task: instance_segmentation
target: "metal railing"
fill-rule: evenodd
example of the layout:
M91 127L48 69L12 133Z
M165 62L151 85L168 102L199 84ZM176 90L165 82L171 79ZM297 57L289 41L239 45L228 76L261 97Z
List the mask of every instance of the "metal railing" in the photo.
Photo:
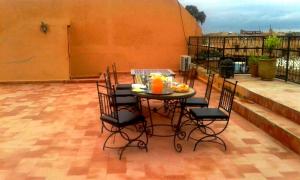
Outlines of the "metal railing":
M192 58L193 62L198 64L204 67L209 71L214 71L218 72L219 68L220 60L228 58L232 59L235 63L235 73L248 73L248 60L249 56L255 56L268 55L266 50L264 46L266 36L197 36L189 37L188 52ZM281 39L281 45L277 48L273 50L273 54L277 59L277 68L276 77L284 80L293 82L300 83L300 36L279 36Z

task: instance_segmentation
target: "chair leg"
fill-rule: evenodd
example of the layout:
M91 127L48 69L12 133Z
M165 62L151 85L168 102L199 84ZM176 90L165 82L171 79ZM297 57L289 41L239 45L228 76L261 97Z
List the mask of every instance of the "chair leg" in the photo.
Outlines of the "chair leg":
M171 125L175 124L174 123L175 112L178 104L177 100L176 102L173 103L173 107L171 107L172 114L171 121Z
M149 135L153 135L154 133L154 129L153 125L152 114L150 104L149 99L147 99L147 104L149 116L151 129L151 132L148 132Z
M120 151L119 160L121 160L123 153L128 146L129 148L129 145L133 142L129 141L126 145L119 149L122 151Z
M128 134L124 132L121 130L119 131L121 132L119 132L122 138L128 141L128 143L124 146L119 148L121 149L119 157L120 161L124 152L127 147L138 147L140 149L145 149L147 153L148 151L147 145L148 143L148 138L146 130L147 127L146 122L143 122L143 129L144 129L136 138L132 139L129 138ZM145 142L141 140L140 141L140 137L144 134L146 135L146 142ZM134 146L131 146L132 142L133 143L136 142L138 143Z
M106 144L110 138L118 133L116 130L115 132L113 132L108 136L103 145L103 150L105 150L106 146Z
M137 142L136 148L137 147L141 149L146 149L146 152L148 152L147 144L144 144L146 143L140 140L133 140L131 141L130 141L124 146L120 148L121 151L120 152L119 159L120 161L124 152L127 148L128 147L132 147L134 146L130 146L133 142Z
M223 139L215 135L207 135L198 140L197 141L194 146L194 149L193 150L195 151L198 144L202 142L208 142L215 143L219 144L223 146L225 151L227 150L226 144L225 144L224 140L221 140Z
M145 133L146 138L146 142L145 145L146 143L145 149L146 147L146 152L148 152L148 146L147 148L148 143L148 139L147 126L147 122L146 121L143 123L144 129L143 133Z
M103 134L104 129L103 131L104 127L104 123L105 122L101 121L102 122L101 125L102 123L101 128L101 134Z
M178 103L177 101L174 105L174 109L173 106L171 110L172 110L171 124L173 125L174 123L174 119L176 108L179 108L177 107ZM183 113L183 117L185 117L189 119L192 119L189 117L189 113L187 108L186 106ZM184 126L187 125L185 121L181 124L184 124Z
M193 128L188 135L187 141L189 141L190 138L192 133L199 128L198 126L194 128Z
M148 143L147 126L147 122L142 122L142 130L136 132L140 132L135 138L131 139L127 133L123 131L126 128L118 128L114 131L112 130L110 135L108 136L103 145L103 150L105 150L105 148L116 149L120 150L120 152L119 159L121 160L123 153L127 147L137 147L140 149L145 149L147 153L148 151L147 145ZM124 146L118 147L111 147L106 145L109 140L113 137L116 138L114 137L118 134L127 142ZM144 134L146 136L146 140L141 140L141 138ZM137 144L133 145L131 144L135 143Z
M187 140L189 140L191 137L192 133L196 130L200 130L200 132L203 132L201 133L206 134L206 130L204 125L203 125L202 121L198 121L194 119L190 116L189 115L189 120L185 121L184 124L185 122L184 126L188 126L188 125L192 126L193 125L197 127L195 127L189 132ZM190 121L192 122L190 123L186 123L186 122Z
M215 143L219 144L223 146L225 151L227 150L226 144L223 139L218 136L223 132L224 132L228 125L229 120L226 120L226 123L222 129L217 132L214 131L209 125L213 124L214 121L208 122L210 123L205 124L201 121L200 121L196 123L201 123L191 131L189 134L188 139L191 138L195 140L196 140L196 142L194 146L194 151L195 151L197 146L202 142L206 142ZM198 129L199 129L202 134L204 134L204 136L199 139L198 140L191 137L191 134Z
M186 107L184 111L184 115L187 119L180 124L182 124L181 127L190 126L194 125L196 123L193 122L193 118L192 117L188 111L188 110ZM188 138L189 140L189 137Z
M107 125L102 121L101 120L102 124L101 129L101 135L104 131L104 129L110 132L114 132L113 128L115 128L113 126L109 127L107 127Z
M163 104L164 112L166 113L168 110L169 101L165 100L164 99Z

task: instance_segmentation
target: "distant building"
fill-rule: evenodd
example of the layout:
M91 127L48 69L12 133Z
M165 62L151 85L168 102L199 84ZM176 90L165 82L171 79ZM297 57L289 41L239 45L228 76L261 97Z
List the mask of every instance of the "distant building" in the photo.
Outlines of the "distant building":
M289 32L284 35L288 36L300 36L300 32Z
M253 35L251 36L256 35L263 35L263 32L261 31L250 31L241 29L240 31L240 35Z
M214 32L216 33L212 33L204 34L207 36L238 36L238 34L234 32Z

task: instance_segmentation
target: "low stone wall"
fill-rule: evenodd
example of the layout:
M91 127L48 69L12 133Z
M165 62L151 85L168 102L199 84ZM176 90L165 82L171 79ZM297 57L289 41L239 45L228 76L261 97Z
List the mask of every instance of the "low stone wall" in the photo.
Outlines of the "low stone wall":
M224 79L219 74L215 74L215 76L213 86L215 90L221 91ZM197 71L198 73L198 79L203 82L207 83L208 73L207 75L207 70L201 67L199 67ZM248 90L238 85L237 84L236 95L236 96L240 98L244 98L248 96ZM235 82L235 80L233 79L226 79L232 82Z

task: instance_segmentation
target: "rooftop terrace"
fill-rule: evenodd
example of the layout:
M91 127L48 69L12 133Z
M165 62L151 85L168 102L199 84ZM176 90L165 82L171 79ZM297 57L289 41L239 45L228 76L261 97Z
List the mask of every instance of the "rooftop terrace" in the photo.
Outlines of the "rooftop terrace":
M135 149L126 150L124 158L120 161L115 150L102 150L102 145L107 133L99 134L99 112L96 85L92 83L46 83L44 84L34 84L0 85L0 122L0 155L0 179L56 179L136 179L140 178L145 179L270 179L295 179L300 176L300 157L289 149L233 111L229 125L229 127L222 135L228 147L227 151L223 151L220 147L212 144L201 144L194 153L193 148L193 142L186 142L182 153L175 152L170 138L151 137L149 141L148 152ZM205 85L200 81L196 81L195 87L199 96L204 94ZM216 106L218 102L219 92L213 89L211 106ZM121 82L130 82L132 77L121 75ZM155 116L158 121L165 121L165 119Z

